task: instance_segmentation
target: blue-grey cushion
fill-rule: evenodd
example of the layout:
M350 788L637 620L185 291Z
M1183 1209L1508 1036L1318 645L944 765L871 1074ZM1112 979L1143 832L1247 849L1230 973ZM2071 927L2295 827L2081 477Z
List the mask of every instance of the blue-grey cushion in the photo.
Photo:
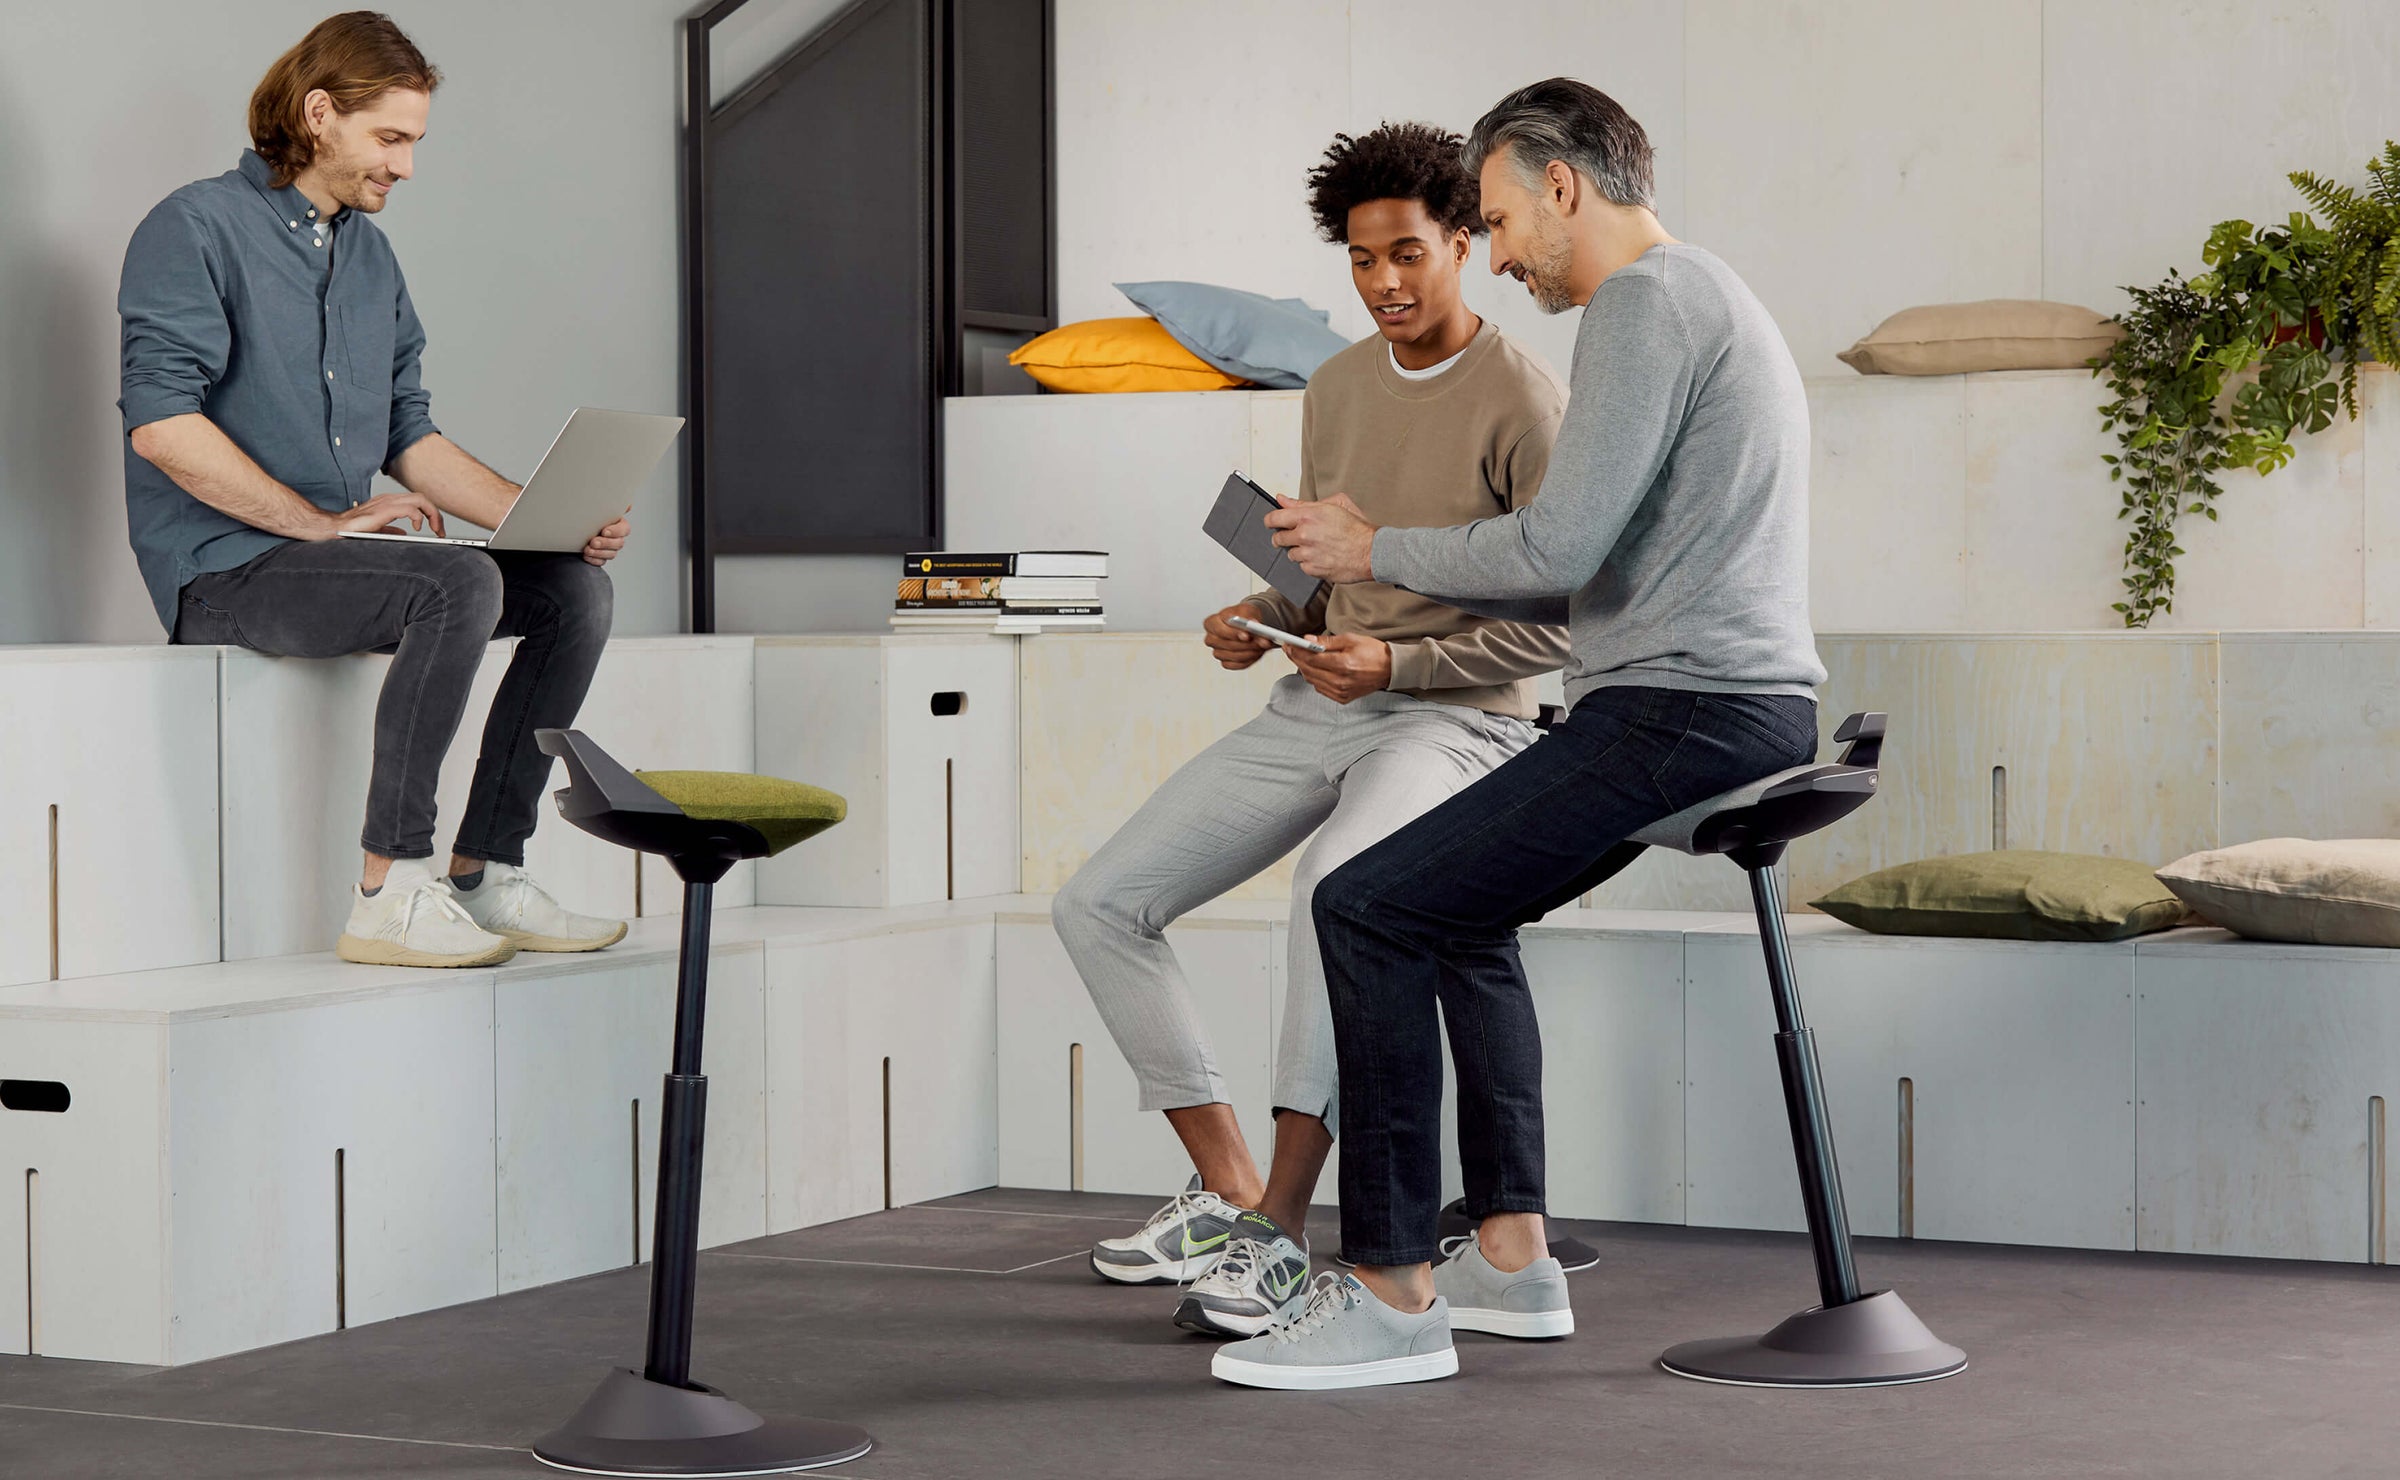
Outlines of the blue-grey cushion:
M1267 388L1290 389L1302 388L1320 364L1349 343L1328 327L1328 314L1297 299L1273 299L1251 292L1192 282L1163 281L1115 284L1134 304L1157 319L1173 338L1218 370Z

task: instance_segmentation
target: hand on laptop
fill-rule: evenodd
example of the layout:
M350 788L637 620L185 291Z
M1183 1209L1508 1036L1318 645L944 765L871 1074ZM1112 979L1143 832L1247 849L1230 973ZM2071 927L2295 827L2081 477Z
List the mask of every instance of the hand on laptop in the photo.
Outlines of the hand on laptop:
M316 538L335 539L344 531L368 533L385 531L388 527L410 533L428 532L437 536L445 534L441 514L428 498L410 492L400 491L378 495L344 513L327 515L327 521Z
M1357 634L1331 635L1314 634L1311 639L1327 648L1322 655L1291 647L1285 650L1302 676L1322 695L1338 704L1347 704L1364 695L1386 689L1392 674L1392 654L1389 642Z
M593 535L581 552L586 562L602 567L621 551L629 535L630 524L627 517L622 515Z
M1308 503L1278 496L1279 510L1264 516L1275 544L1290 551L1292 560L1305 574L1340 584L1372 581L1371 557L1375 528L1346 494L1337 493L1330 497Z

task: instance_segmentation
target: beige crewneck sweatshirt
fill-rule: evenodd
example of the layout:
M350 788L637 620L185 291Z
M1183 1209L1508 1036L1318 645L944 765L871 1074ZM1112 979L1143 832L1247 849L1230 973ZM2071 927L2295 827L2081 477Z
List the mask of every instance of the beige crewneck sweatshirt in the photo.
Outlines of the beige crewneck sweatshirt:
M1485 321L1456 365L1432 379L1410 381L1397 373L1382 336L1373 334L1328 358L1312 377L1304 397L1300 500L1345 492L1379 527L1451 527L1506 514L1531 502L1540 489L1567 396L1554 374ZM1531 678L1561 667L1569 651L1565 628L1482 618L1379 581L1333 587L1303 610L1271 590L1250 597L1268 623L1299 633L1358 634L1383 639L1393 648L1392 690L1429 700L1530 719L1536 708Z

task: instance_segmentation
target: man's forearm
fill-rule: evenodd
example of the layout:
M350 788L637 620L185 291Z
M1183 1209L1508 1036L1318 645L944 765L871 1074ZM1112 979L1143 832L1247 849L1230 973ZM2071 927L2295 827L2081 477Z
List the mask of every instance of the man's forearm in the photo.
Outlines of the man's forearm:
M391 463L390 472L404 487L428 499L445 514L463 519L490 530L496 528L513 503L521 487L498 474L439 433L433 433L414 442Z
M135 428L130 436L134 450L199 501L249 525L287 538L310 540L329 538L335 527L335 518L268 474L204 414L194 412L170 417Z

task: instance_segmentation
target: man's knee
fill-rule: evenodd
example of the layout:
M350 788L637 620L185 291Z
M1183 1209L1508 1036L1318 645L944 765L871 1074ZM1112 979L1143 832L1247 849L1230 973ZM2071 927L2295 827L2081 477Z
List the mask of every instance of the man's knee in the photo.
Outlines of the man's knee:
M504 582L496 563L480 550L427 545L424 550L430 557L421 568L432 583L418 609L417 617L438 619L457 630L478 631L486 637L498 626L504 599Z
M572 629L583 635L605 640L613 625L613 582L604 567L592 564L578 557L558 571L557 592L563 621Z
M1344 863L1317 881L1309 897L1309 907L1321 936L1332 930L1344 929L1365 918L1372 905L1374 893L1370 872L1360 866L1365 854Z
M1094 929L1122 925L1122 911L1114 904L1114 896L1105 877L1087 861L1060 889L1053 899L1052 916L1054 928L1062 940L1071 942Z

